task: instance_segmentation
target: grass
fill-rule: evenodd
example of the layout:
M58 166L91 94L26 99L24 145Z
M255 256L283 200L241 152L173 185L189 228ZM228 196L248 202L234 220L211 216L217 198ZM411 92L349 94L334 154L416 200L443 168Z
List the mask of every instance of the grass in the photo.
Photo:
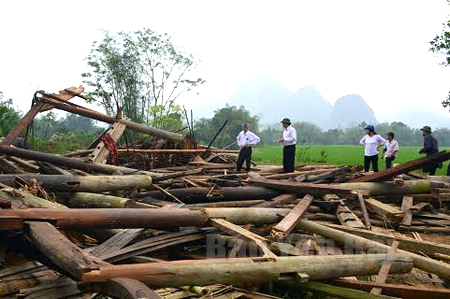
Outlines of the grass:
M363 147L359 146L333 146L297 145L296 158L296 163L301 164L326 164L349 165L363 165L364 153ZM253 161L259 164L263 164L282 165L282 148L278 146L264 146L262 147L255 147L253 153ZM402 163L425 156L418 153L419 147L401 147L397 158L393 163ZM446 175L448 165L448 161L443 167L437 170L437 175ZM380 171L381 170L385 169L384 161L380 159L379 164ZM440 148L444 150L448 148Z

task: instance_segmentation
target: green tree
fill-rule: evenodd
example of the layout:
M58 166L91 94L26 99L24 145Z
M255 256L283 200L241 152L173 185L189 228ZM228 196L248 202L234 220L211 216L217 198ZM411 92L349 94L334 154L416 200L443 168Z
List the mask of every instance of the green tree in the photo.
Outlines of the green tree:
M228 146L236 141L236 137L242 129L242 125L245 123L249 123L252 131L258 134L258 124L259 120L258 116L252 116L249 111L242 106L239 107L227 105L223 108L216 110L213 118L209 119L204 118L197 121L195 125L195 137L203 144L208 144L226 120L228 120L227 124L224 129L215 141L214 146L220 148ZM236 144L233 148L237 148Z
M444 60L441 64L445 66L450 66L450 19L447 19L443 24L443 28L442 32L436 35L430 43L431 44L430 51L439 55L444 56ZM447 99L442 102L443 107L450 107L450 91ZM450 0L445 1L450 5Z
M13 105L13 99L3 100L3 94L0 90L0 136L5 136L12 129L13 129L20 119L21 117L19 110Z
M170 116L176 114L178 109L174 102L184 93L192 90L206 82L200 78L189 78L190 72L199 64L194 56L173 45L170 38L167 34L162 35L148 29L144 29L136 32L121 32L111 35L109 31L102 31L103 39L99 42L94 42L90 53L86 59L91 71L87 73L83 73L84 81L91 89L89 95L92 102L94 98L100 100L99 104L105 108L107 114L112 115L116 113L119 107L123 107L124 116L138 122L145 122L155 126L164 128L167 122L171 123Z

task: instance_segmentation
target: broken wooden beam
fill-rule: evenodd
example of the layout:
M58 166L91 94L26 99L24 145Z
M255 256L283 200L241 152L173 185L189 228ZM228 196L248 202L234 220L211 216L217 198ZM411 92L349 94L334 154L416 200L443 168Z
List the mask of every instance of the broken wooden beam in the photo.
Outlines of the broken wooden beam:
M361 221L345 204L341 199L339 206L336 210L336 215L338 218L341 225L346 226L359 228L363 228L365 226L364 225Z
M299 202L289 213L289 214L284 217L282 221L272 228L271 234L273 238L277 240L281 240L285 239L296 226L300 219L306 211L312 202L314 198L310 195L305 195Z
M173 287L189 285L206 285L218 283L223 284L258 284L290 278L295 273L305 273L312 279L323 279L347 276L371 275L377 273L386 257L386 254L370 254L366 255L343 255L321 256L280 257L276 259L268 258L246 258L210 259L194 261L190 260L126 265L101 266L100 269L82 274L82 282L100 282L117 277L125 277L139 280L151 287ZM413 266L412 259L406 255L398 254L392 266L393 273L402 273L411 271Z
M53 106L40 102L34 104L31 108L25 115L11 131L7 135L0 144L7 146L11 145L25 128L29 126L38 113L45 109L51 109ZM70 91L61 91L57 98L61 101L67 101L74 97L78 94L81 94L84 90L84 86L80 86L77 88L73 87L66 89Z
M203 226L206 222L208 218L207 214L204 210L172 209L113 209L14 209L0 210L0 230L4 228L3 223L7 223L9 217L17 217L29 221L47 221L60 228L86 229L105 228L151 228L191 226ZM22 229L22 226L15 229Z
M421 168L425 165L432 163L438 163L443 162L450 159L450 152L445 150L436 154L416 159L393 167L380 172L376 172L372 174L360 177L351 181L352 182L369 182L382 181L396 176L405 173Z
M88 159L92 162L103 163L105 162L110 152L109 148L106 146L103 140L101 140L97 145L92 153L88 155ZM112 124L108 130L106 131L104 135L109 135L112 140L116 143L117 143L120 138L125 131L126 127L126 125L119 123L115 122L117 123Z
M84 107L79 106L61 102L52 98L48 98L48 94L41 93L44 97L39 100L43 102L51 105L58 109L62 110L94 119L108 123L113 124L117 122L124 124L128 128L134 131L155 136L162 139L170 141L176 143L181 143L183 139L182 135L175 133L166 131L148 126L144 124L137 123L130 120L122 119L118 120L115 118Z
M379 284L381 284L385 283L391 267L394 260L397 248L398 248L399 242L398 240L394 240L390 248L386 257L386 259L377 275L375 282ZM371 290L370 294L381 294L383 288L375 287Z
M404 196L403 199L401 207L401 210L404 214L404 218L401 220L400 225L405 227L409 227L411 226L412 218L412 213L411 209L413 205L413 197L411 196Z
M310 194L314 196L321 196L331 193L341 195L355 195L354 189L340 185L315 184L309 183L304 183L281 180L259 179L249 179L249 183L253 185L262 187L271 188L278 190L281 190L285 192L290 192L303 195ZM362 192L368 195L368 192L363 190Z
M198 149L118 149L119 154L120 153L131 153L152 154L194 154L210 152L211 153L221 153L225 154L228 153L233 154L237 154L240 152L237 150L231 150L215 149L211 149L207 150L207 149L200 148Z
M153 177L158 177L162 175L159 174L148 172L126 167L110 165L98 163L86 163L78 159L74 158L70 158L58 155L45 153L23 149L2 145L0 143L0 153L25 159L47 162L51 163L55 165L67 167L82 170L88 172L97 172L107 174L114 174L120 172L124 174L140 174L140 173L149 175Z
M149 189L152 185L152 177L145 175L136 175L116 176L112 175L108 176L85 176L63 175L22 174L18 175L6 174L0 174L0 183L12 187L16 187L16 178L18 177L28 183L33 179L37 181L40 187L41 187L48 191L75 192L98 192L123 190L132 189Z
M39 250L65 273L75 280L80 280L82 272L96 270L101 265L106 265L109 264L85 252L70 241L57 230L57 229L47 222L36 221L26 221L24 231L27 236L36 246Z

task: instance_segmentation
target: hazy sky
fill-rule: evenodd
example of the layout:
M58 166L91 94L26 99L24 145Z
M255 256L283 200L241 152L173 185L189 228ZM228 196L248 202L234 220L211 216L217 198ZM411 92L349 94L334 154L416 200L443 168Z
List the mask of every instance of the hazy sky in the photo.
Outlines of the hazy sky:
M81 73L87 70L84 58L89 52L92 42L100 37L99 28L115 31L147 28L171 35L175 44L183 47L203 61L197 73L208 82L199 90L200 95L185 96L183 101L192 103L223 102L230 97L243 80L254 74L269 74L294 91L305 85L314 85L331 104L344 94L359 93L379 115L386 109L400 109L405 106L438 109L446 113L440 104L450 89L450 70L438 64L442 59L429 52L429 41L442 30L442 25L450 11L444 0L400 1L318 1L110 1L0 1L0 91L16 100L22 111L29 108L34 90L41 89L52 92L82 83Z

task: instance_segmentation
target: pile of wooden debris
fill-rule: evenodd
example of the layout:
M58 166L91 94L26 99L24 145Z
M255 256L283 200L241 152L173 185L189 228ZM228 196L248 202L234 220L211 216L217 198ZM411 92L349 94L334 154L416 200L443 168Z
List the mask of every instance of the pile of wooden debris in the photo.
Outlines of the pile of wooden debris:
M0 144L0 220L0 296L11 298L239 298L295 298L321 295L334 298L449 298L450 262L450 218L450 181L445 177L426 177L414 171L431 162L450 160L450 153L446 152L415 160L378 173L363 175L359 166L313 165L298 165L293 173L285 174L280 167L256 166L252 173L236 173L233 155L237 152L199 146L191 134L186 137L117 118L113 118L67 102L73 97L81 94L83 87L66 89L58 94L42 93L32 108ZM56 108L111 123L111 127L90 148L65 155L53 155L10 146L38 113ZM150 148L145 146L123 149L114 146L126 128L157 137Z

